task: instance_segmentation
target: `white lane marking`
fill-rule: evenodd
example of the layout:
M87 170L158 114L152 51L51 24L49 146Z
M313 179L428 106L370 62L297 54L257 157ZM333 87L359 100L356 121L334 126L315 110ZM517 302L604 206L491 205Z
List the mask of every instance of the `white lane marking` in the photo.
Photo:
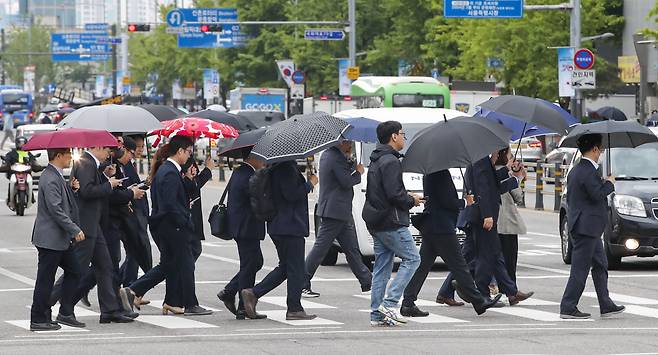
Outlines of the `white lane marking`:
M560 238L560 235L558 234L551 234L543 233L531 232L527 232L526 235L531 235L538 236L549 237Z
M609 293L609 296L614 300L624 304L647 305L658 305L658 300L627 295L614 293ZM596 292L583 292L583 296L591 298L597 298Z
M0 289L0 292L11 292L28 291L32 291L35 289L33 288L16 288L12 289Z
M242 328L234 329L232 330L236 332L245 331L255 332L262 331L269 331L286 330L290 328L284 327L277 327L275 328ZM339 326L320 326L316 327L307 327L303 328L304 330L319 329L340 329L343 327Z
M263 302L283 307L287 307L286 301L287 297L283 296L269 296L265 297L258 298L259 303ZM303 309L335 309L336 307L331 306L319 303L308 301L302 298L301 302Z
M635 305L626 305L625 313L626 313L647 317L654 318L658 318L658 309L647 307ZM623 318L623 315L619 315L622 316Z
M431 313L426 317L403 317L408 321L417 323L426 324L434 324L457 323L469 323L470 321L439 315ZM359 310L360 312L369 313L372 311L370 310ZM397 310L399 314L399 309L397 309Z
M518 253L519 255L530 256L542 256L557 255L561 255L561 252L557 252L548 250L534 249L530 249L526 250L519 250Z
M415 302L416 305L420 307L448 307L448 306L444 304L440 304L436 302L427 300L419 299L418 298ZM359 294L357 295L352 295L355 297L370 300L372 296L368 295L365 295Z
M79 306L75 306L74 311L75 316L78 317L99 316L100 316L100 314L96 312L90 310ZM60 304L58 303L51 307L52 314L53 316L53 321L59 313ZM29 309L32 307L28 305L29 306L24 306Z
M164 302L164 300L160 300L156 299L157 300L150 300L150 304L143 306L146 307L150 307L162 310L161 306ZM199 305L202 307L206 309L210 310L214 312L220 312L223 310L215 308L203 305Z
M502 326L544 326L548 327L557 325L554 323L511 323L503 324L498 323L494 324L459 324L454 326L459 327L481 327Z
M537 270L551 272L565 275L569 275L571 273L568 271L566 271L558 269L545 267L529 264L523 263L519 263L516 265L523 267Z
M87 332L90 330L82 328L77 328L64 325L61 325L61 329L54 331L48 331L38 332L40 333L53 332L57 333L66 332ZM9 321L4 321L7 323L21 328L29 331L30 329L30 320L11 320Z
M0 274L4 275L17 281L21 282L30 286L34 286L35 284L35 280L29 278L13 272L7 269L0 267Z
M557 302L539 299L532 297L530 298L525 300L520 303L519 304L519 305L524 306L557 306L560 304ZM507 302L509 303L509 299Z
M90 333L84 335L86 336L106 336L125 335L125 333L121 332L117 333ZM43 335L16 335L15 338L42 338L45 336ZM79 336L79 334L75 334L78 332L73 332L70 334L60 334L59 333L58 338L73 337ZM48 333L40 332L35 332L38 334L46 334Z
M190 319L183 316L144 315L140 315L135 321L141 322L168 329L186 329L209 328L216 328L219 326L215 325L201 322Z
M239 260L235 259L228 258L215 255L206 253L202 253L200 256L215 260L227 262L233 264L238 265L240 264ZM274 267L267 266L263 266L261 270L268 270L270 271L274 269Z
M286 320L286 310L271 310L269 311L260 311L258 312L268 316L268 319L282 323L295 326L305 326L309 325L313 326L318 325L342 325L343 323L338 322L318 317L314 319L310 320Z
M535 320L540 321L551 322L574 321L593 321L592 319L580 320L582 319L574 320L569 320L561 319L559 314L555 313L531 309L520 307L514 307L496 308L492 308L488 309L489 312L493 312Z
M550 244L534 244L534 246L542 248L557 249L561 249L561 245L557 244L558 245Z

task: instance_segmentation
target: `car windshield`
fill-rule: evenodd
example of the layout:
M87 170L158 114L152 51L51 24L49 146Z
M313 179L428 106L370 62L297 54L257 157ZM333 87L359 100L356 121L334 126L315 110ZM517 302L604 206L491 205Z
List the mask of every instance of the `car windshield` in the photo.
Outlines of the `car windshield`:
M610 157L611 169L613 176L620 178L640 178L647 179L649 178L658 179L658 143L649 143L636 148L612 148ZM602 154L601 161L603 162L607 158Z
M393 94L393 107L420 107L435 108L439 108L444 106L444 99L442 95L433 95L411 94Z
M427 127L431 125L430 123L411 123L409 124L403 124L403 131L406 137L405 148L400 152L404 154L409 146L410 143L418 132ZM370 155L374 150L377 144L371 143L364 143L362 146L362 150L361 161L366 165L370 165Z

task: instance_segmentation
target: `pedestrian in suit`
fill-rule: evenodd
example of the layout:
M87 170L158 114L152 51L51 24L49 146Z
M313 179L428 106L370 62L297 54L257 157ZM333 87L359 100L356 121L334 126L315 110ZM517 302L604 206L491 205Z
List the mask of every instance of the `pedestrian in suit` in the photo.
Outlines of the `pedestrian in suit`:
M516 282L516 274L518 255L518 235L527 233L526 226L518 210L517 205L523 202L523 190L519 187L501 195L501 207L499 213L498 224L497 229L501 244L501 248L507 271L512 281ZM509 147L505 150L500 152L498 159L495 164L497 170L502 169L507 165L512 156Z
M237 293L245 289L254 288L256 275L263 265L263 257L261 249L261 242L265 237L265 223L254 216L251 208L249 188L249 181L256 171L264 167L263 162L249 155L249 151L246 150L243 164L232 173L229 186L227 208L229 233L236 242L240 259L240 267L238 272L217 296L232 313L236 315L236 319L244 319L255 315L245 313L244 301L241 296L236 310L235 299ZM263 319L267 316L256 313L254 319Z
M258 284L252 289L243 289L241 293L247 316L251 318L256 318L257 314L255 310L257 299L263 296L287 280L287 320L308 320L316 318L316 315L307 314L301 304L301 295L305 280L304 249L305 239L309 234L308 195L318 183L318 176L310 175L307 181L300 172L295 161L286 161L274 165L271 169L271 186L272 196L277 212L276 216L267 224L267 230L276 248L279 260L278 266L273 270Z
M77 201L80 213L81 228L85 235L85 240L77 244L75 250L79 263L83 269L83 280L87 277L85 273L94 273L98 286L98 297L101 310L100 323L107 323L115 322L120 323L132 322L136 314L126 314L123 310L118 299L114 281L114 268L105 237L101 228L102 218L107 209L109 198L114 188L118 187L122 183L113 176L116 172L113 167L106 167L102 174L99 170L102 162L106 161L110 153L110 148L102 147L94 147L83 154L73 168L72 175L81 183L77 195ZM74 300L76 304L89 290L88 284L81 281ZM57 295L61 294L57 284L50 299L60 299ZM84 267L91 263L91 268Z
M212 179L212 170L215 166L214 161L210 156L206 159L204 169L200 171L193 157L191 157L183 167L184 177L184 186L191 204L192 219L194 226L193 238L191 240L191 249L195 262L201 254L202 250L201 240L205 240L204 229L204 220L202 211L201 190L206 183Z
M194 227L191 216L190 203L184 187L181 167L189 158L192 153L193 143L191 139L181 136L174 136L167 145L161 147L159 154L167 159L159 161L156 167L151 187L152 209L149 220L151 232L161 252L160 263L140 278L130 286L120 290L121 299L125 307L134 307L136 297L142 297L146 292L154 287L166 278L166 292L163 308L163 314L171 313L190 315L208 315L213 313L199 306L195 294L194 271L194 260L190 246Z
M63 169L69 167L71 159L71 149L48 149L48 156L50 164L45 168L40 178L40 186L38 194L38 208L32 235L32 242L38 250L38 266L31 310L30 331L58 330L62 326L52 322L49 300L58 266L64 270L59 312L56 322L74 327L85 327L84 323L77 321L74 312L74 296L77 290L81 270L74 252L74 243L83 241L85 236L80 227L79 212L72 187L67 183L63 175ZM71 183L76 189L80 186L73 177Z
M339 145L326 150L322 155L320 161L320 178L322 182L320 189L316 215L321 218L314 245L306 258L306 265L307 279L302 293L302 297L319 297L319 293L311 291L311 280L317 269L337 238L340 245L347 258L348 264L360 283L362 292L367 292L371 290L372 275L362 260L358 245L356 231L352 214L353 187L361 182L361 175L365 172L362 164L355 165L348 159L352 151L352 141L346 140Z
M455 232L459 211L474 202L473 195L466 195L464 200L459 198L449 170L442 170L425 176L423 180L424 196L426 200L424 212L428 215L425 224L420 230L423 238L420 250L421 262L404 292L404 297L400 313L406 317L422 317L429 316L428 312L420 310L415 304L418 295L437 256L442 258L459 284L463 285L464 293L469 299L477 313L481 314L496 303L501 296L493 300L483 297L476 288L475 283L460 249L460 245Z
M510 177L508 166L496 171L493 164L498 158L500 152L497 151L475 163L466 170L466 184L475 196L476 204L469 206L469 221L473 232L475 244L475 280L478 287L483 296L490 297L489 283L494 275L501 291L508 297L511 306L532 296L534 292L526 293L519 291L515 283L508 274L504 261L497 229L502 194L518 187L520 182L525 177L525 170L519 162L509 163L515 173ZM457 282L457 291L461 293L459 282Z
M601 238L608 222L607 215L607 196L614 192L614 176L609 176L604 181L598 171L599 166L597 162L602 152L602 136L598 134L588 134L580 137L577 142L578 148L582 155L582 159L569 173L567 181L567 195L569 230L570 240L572 244L572 260L570 274L560 305L560 316L564 319L585 319L590 318L590 314L579 311L577 306L585 286L588 275L591 271L602 317L609 317L624 311L626 307L615 305L609 296L608 289L608 264Z

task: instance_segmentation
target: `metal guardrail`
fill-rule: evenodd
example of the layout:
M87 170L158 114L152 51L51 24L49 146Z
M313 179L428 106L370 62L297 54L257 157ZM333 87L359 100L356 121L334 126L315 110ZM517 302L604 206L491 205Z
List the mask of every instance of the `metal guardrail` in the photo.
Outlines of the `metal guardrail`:
M531 167L535 168L535 184L534 189L525 189L526 185L526 179L520 184L523 189L524 198L522 203L518 207L526 207L525 199L526 197L526 193L530 193L534 192L535 196L535 210L545 210L544 201L544 195L553 195L554 197L553 211L558 212L560 208L562 191L563 191L564 177L569 166L558 163L546 163L539 159L536 163L523 163L527 167ZM544 183L554 183L554 193L546 193L544 190ZM549 177L545 176L545 169L553 169L554 173L554 177Z

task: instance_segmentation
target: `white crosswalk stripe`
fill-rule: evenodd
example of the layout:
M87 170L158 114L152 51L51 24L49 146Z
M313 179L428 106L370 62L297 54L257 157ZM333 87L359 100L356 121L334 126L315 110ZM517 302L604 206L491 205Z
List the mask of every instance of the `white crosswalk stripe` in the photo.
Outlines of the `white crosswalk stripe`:
M549 312L516 306L511 307L499 308L491 308L486 312L492 312L525 318L540 321L548 322L569 321L593 321L592 319L580 320L569 320L561 319L559 313L555 312Z
M267 297L262 297L258 299L258 303L267 303L272 304L283 307L287 307L286 302L286 296L265 296ZM303 309L335 309L336 307L319 303L309 301L302 299L301 302Z
M161 311L161 305L165 302L162 300L150 300L150 303L147 305L146 306L150 307L159 308ZM210 310L214 312L222 312L223 310L216 308L204 305L202 305L200 306L204 308Z
M431 313L426 317L403 317L409 321L417 323L428 324L454 323L467 323L471 321L469 321L440 315ZM360 310L360 312L366 313L370 313L372 310ZM397 309L398 313L399 315L399 309Z
M55 333L76 332L87 332L90 330L82 328L77 328L64 325L61 325L61 329L60 329L56 331L46 331L49 333ZM30 330L30 320L8 320L10 321L5 321L6 323L22 328L26 330Z
M145 315L141 315L135 320L142 323L151 324L152 325L169 329L184 329L207 328L216 328L219 326L194 320L184 316Z
M658 305L658 300L639 297L621 294L615 293L609 293L609 296L615 301L624 304L647 305ZM596 292L584 292L582 296L592 298L597 298Z
M415 304L420 307L448 307L448 306L444 304L440 304L436 302L427 300L419 299L415 301ZM353 295L353 296L358 298L370 300L372 296L368 295L364 295L358 294L357 295Z
M318 317L314 319L310 320L286 320L286 310L274 310L262 311L260 310L257 312L267 315L268 319L276 321L282 323L295 326L306 326L329 325L340 325L344 323L342 323Z

